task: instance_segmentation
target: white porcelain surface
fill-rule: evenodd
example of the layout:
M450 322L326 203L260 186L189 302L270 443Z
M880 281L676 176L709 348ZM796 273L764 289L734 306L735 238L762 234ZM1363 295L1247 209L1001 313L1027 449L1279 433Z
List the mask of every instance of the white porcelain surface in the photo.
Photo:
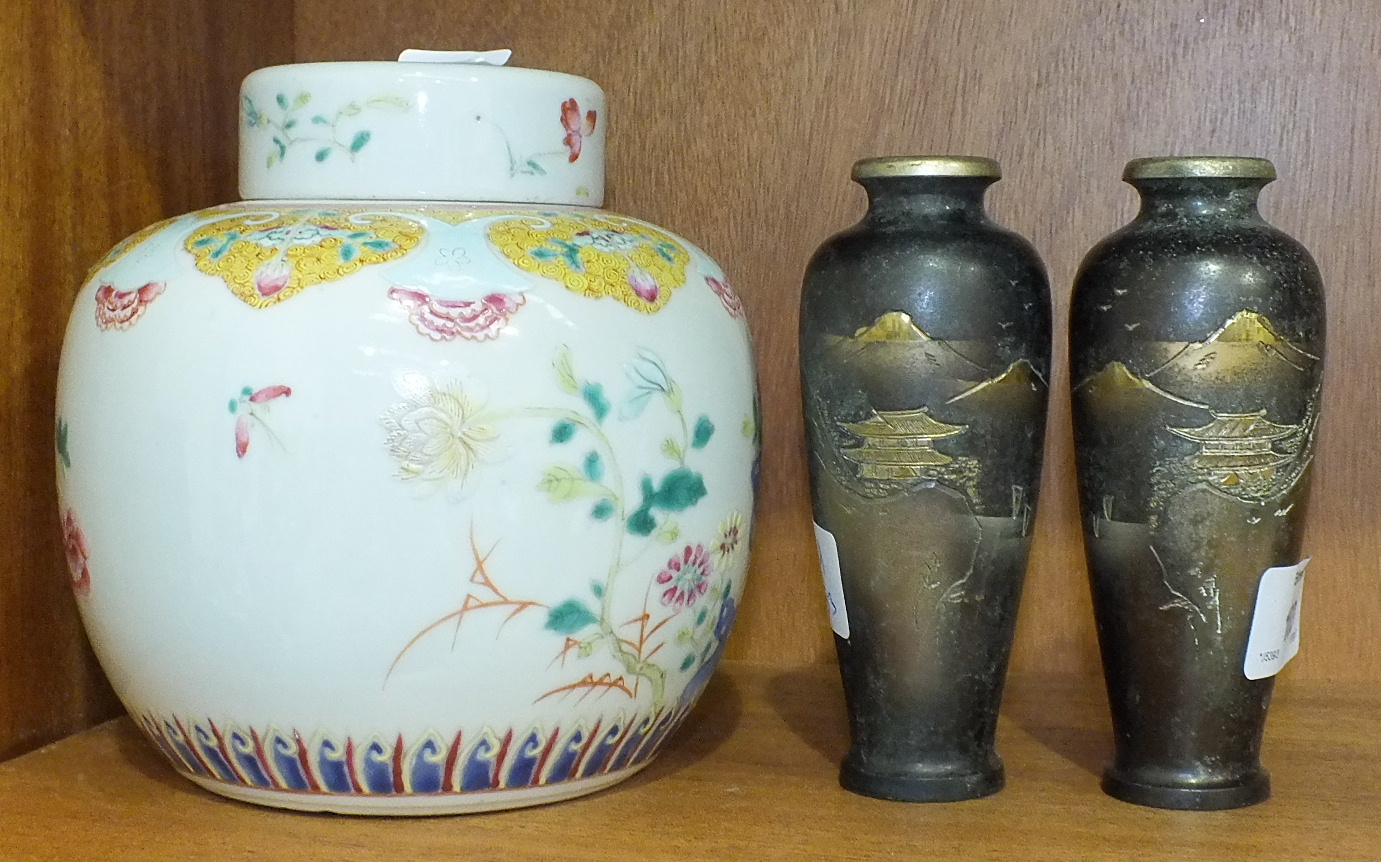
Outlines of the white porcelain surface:
M432 813L527 805L588 791L637 771L680 724L717 662L743 590L758 447L751 349L741 307L719 268L692 244L636 219L572 206L256 200L185 215L138 233L97 265L76 300L63 352L58 401L59 495L74 588L94 647L123 702L177 767L230 796L290 807L370 813Z
M603 91L591 81L573 75L523 68L457 63L337 62L268 67L246 77L241 90L240 193L247 199L297 198L535 202L599 206L603 201L605 102Z

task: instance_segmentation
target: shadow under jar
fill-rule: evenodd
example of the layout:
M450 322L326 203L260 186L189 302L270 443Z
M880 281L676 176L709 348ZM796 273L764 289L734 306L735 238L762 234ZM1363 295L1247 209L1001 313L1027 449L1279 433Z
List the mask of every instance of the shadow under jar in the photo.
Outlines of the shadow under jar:
M1324 346L1324 301L1317 267L1302 245L1265 222L1256 208L1260 190L1276 176L1272 164L1262 158L1143 158L1129 163L1123 176L1143 198L1139 216L1089 251L1075 280L1070 327L1074 422L1086 551L1115 735L1115 753L1102 785L1115 798L1153 807L1208 810L1252 805L1269 797L1269 778L1260 761L1262 734L1276 670L1289 656L1257 647L1258 632L1271 628L1297 645L1300 544L1319 409ZM1268 594L1283 573L1287 598L1273 605Z
M1051 338L1050 296L1044 266L1028 241L988 220L983 205L984 192L1001 174L991 159L943 156L868 159L855 164L852 177L868 191L869 210L861 222L823 243L805 273L800 338L814 514L853 738L839 777L846 790L901 801L952 801L989 795L1004 786L1003 765L994 748L994 734L1024 574L1040 474Z

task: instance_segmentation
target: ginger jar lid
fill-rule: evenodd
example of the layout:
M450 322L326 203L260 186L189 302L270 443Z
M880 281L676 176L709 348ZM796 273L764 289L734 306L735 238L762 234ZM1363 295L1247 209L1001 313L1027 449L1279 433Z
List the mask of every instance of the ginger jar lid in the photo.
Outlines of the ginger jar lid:
M570 74L506 66L510 51L449 52L405 50L397 62L333 62L284 65L260 69L248 75L241 86L240 147L240 194L246 199L334 199L460 201L602 205L604 188L605 101L603 91L593 81Z

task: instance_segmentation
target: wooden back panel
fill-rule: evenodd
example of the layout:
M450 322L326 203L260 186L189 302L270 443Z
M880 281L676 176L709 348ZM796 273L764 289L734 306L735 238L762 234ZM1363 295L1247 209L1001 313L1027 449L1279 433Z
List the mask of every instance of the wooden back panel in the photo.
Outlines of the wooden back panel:
M696 240L729 269L754 324L765 407L766 454L753 573L731 657L792 664L832 661L806 493L795 334L801 270L819 241L858 218L864 198L846 179L853 159L883 153L959 152L996 156L1008 174L989 196L995 218L1028 236L1046 257L1056 298L1057 352L1045 485L1013 669L1094 675L1098 666L1075 507L1063 341L1069 284L1083 251L1132 215L1135 195L1117 181L1123 162L1137 155L1206 152L1262 155L1274 159L1282 178L1264 197L1267 215L1315 251L1329 287L1330 356L1308 549L1317 558L1310 570L1303 652L1283 678L1366 684L1381 678L1381 641L1370 634L1381 620L1381 455L1381 350L1371 332L1381 304L1370 282L1380 263L1371 235L1381 213L1377 144L1381 136L1381 7L1369 0L1300 4L1274 0L1206 5L1189 0L1096 6L1072 0L966 0L818 2L695 0L649 7L603 0L416 0L150 3L139 4L27 4L0 36L0 172L9 241L0 248L7 367L0 383L5 498L0 503L0 759L106 716L116 707L84 644L66 588L52 483L52 396L63 321L82 273L114 240L158 218L234 197L235 87L242 74L260 65L297 60L388 59L403 47L514 47L518 63L588 75L610 94L610 207L655 221Z

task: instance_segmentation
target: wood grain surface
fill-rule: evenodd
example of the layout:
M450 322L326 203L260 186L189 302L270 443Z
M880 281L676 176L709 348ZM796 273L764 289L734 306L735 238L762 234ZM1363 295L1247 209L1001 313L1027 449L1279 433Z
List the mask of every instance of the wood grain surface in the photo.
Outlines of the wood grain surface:
M1273 0L1088 4L1074 0L922 0L918 2L742 2L707 0L652 4L399 0L388 5L296 0L297 59L385 59L404 47L514 47L516 63L588 75L609 93L611 207L661 223L694 239L724 264L744 300L754 327L764 401L766 450L754 565L731 656L790 662L833 659L811 533L797 373L796 324L801 270L820 241L860 217L864 197L846 178L854 159L876 154L953 152L995 156L1007 174L989 196L995 218L1031 239L1048 262L1056 304L1056 358L1044 485L1014 664L1015 670L1099 673L1073 482L1064 321L1072 276L1085 250L1134 214L1135 194L1118 180L1125 160L1145 155L1210 153L1262 155L1275 161L1281 178L1263 197L1268 218L1312 248L1329 290L1329 341L1325 409L1306 552L1311 554L1302 653L1283 679L1370 682L1381 679L1381 539L1381 345L1373 334L1381 303L1373 278L1381 261L1374 232L1381 213L1381 6L1370 0L1304 4Z
M90 266L117 240L162 217L235 198L235 109L239 78L257 66L291 59L292 15L274 3L156 2L99 3L61 1L49 3L7 2L0 38L0 182L5 242L0 245L0 328L4 362L0 377L0 656L0 760L114 715L118 707L86 645L67 583L54 484L54 393L60 346L72 298ZM120 428L104 429L112 446L119 446Z
M277 812L220 799L176 775L125 718L0 766L0 857L9 860L293 860L462 859L549 862L736 860L799 862L803 860L938 859L974 862L1094 862L1143 858L1312 862L1374 862L1381 849L1381 794L1374 776L1381 768L1381 745L1373 724L1381 699L1341 698L1326 685L1303 686L1277 703L1264 746L1275 796L1257 807L1229 812L1170 812L1131 806L1103 795L1097 785L1109 738L1104 701L1086 677L1036 676L1014 680L997 739L1007 765L1008 787L991 798L955 804L916 805L863 798L839 789L835 775L848 741L841 694L833 668L817 666L799 670L731 665L713 680L691 720L646 771L603 793L555 805L501 813L425 819L367 819Z
M1075 503L1062 327L1073 271L1086 248L1132 216L1135 195L1117 180L1126 159L1152 154L1233 153L1271 157L1282 177L1264 196L1268 217L1313 249L1327 281L1330 331L1325 409L1307 551L1312 554L1302 653L1283 678L1283 688L1319 682L1376 685L1381 676L1381 481L1381 348L1373 334L1381 303L1372 281L1380 263L1374 235L1381 211L1381 6L1370 0L1306 4L1275 0L1087 4L1072 0L836 0L832 2L697 0L643 4L541 0L306 0L220 4L207 0L12 2L0 40L0 180L9 242L0 247L5 363L0 389L4 499L0 503L0 759L111 714L114 703L85 647L65 585L52 482L52 395L63 321L84 269L118 238L163 216L234 198L235 83L253 67L292 60L389 59L402 47L514 47L518 63L585 74L602 84L610 95L610 206L689 235L725 265L745 300L755 332L765 409L766 451L753 573L730 655L787 665L833 660L810 527L797 377L796 314L801 272L815 246L862 214L863 195L846 180L855 158L886 153L958 152L996 156L1008 175L990 195L994 217L1029 237L1046 257L1056 298L1057 354L1044 490L1014 663L1016 671L1098 675Z

